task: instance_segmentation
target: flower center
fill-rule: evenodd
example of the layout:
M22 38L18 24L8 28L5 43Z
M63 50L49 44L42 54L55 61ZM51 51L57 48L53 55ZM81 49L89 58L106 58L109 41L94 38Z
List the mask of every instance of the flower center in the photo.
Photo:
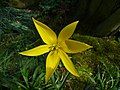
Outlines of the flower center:
M56 50L60 48L60 45L56 44L54 44L48 48L50 48L50 51Z

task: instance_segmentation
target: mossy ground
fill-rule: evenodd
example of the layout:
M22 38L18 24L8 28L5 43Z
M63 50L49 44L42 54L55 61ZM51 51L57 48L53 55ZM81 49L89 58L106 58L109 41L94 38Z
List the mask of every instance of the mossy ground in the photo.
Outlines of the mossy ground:
M47 54L42 56L36 57L27 57L19 55L19 51L27 50L33 47L43 44L43 43L35 28L33 23L31 17L35 17L36 19L40 20L49 26L54 29L54 31L58 34L61 29L69 23L71 19L67 17L66 12L64 12L64 10L56 8L58 7L60 2L57 2L52 8L50 5L55 1L53 0L50 2L52 3L41 3L40 5L43 9L43 13L40 13L39 9L34 11L35 10L22 9L18 9L11 7L1 7L0 10L0 44L0 89L7 88L15 90L21 89L24 90L24 89L29 90L31 87L33 90L44 89L52 90L55 89L78 90L88 90L92 88L91 90L117 90L120 86L119 84L120 80L120 70L119 72L120 64L120 42L118 41L113 37L97 37L82 35L78 33L80 33L78 27L72 37L72 39L73 39L86 43L94 47L86 51L79 53L70 55L73 62L81 77L77 78L67 72L61 64L61 63L53 76L50 81L46 84L44 83L45 69L45 64L46 56ZM71 3L66 1L67 6L63 4L61 8L66 7L65 10L68 10L69 5L67 5ZM50 6L50 8L44 6L46 6L46 5ZM54 15L56 17L51 17Z

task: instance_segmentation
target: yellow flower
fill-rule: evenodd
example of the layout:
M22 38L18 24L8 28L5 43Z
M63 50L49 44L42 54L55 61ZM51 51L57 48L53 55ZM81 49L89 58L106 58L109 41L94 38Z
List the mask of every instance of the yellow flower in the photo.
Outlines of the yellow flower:
M66 53L76 53L84 51L87 49L91 48L93 46L88 45L84 43L69 39L72 35L75 29L78 22L78 21L72 23L63 28L58 37L58 39L55 33L54 32L54 31L44 24L38 21L33 18L32 18L36 27L36 30L37 28L39 34L44 42L46 43L45 45L41 45L27 51L20 52L20 54L28 56L38 56L44 54L48 52L50 52L47 57L46 62L46 71L45 82L47 82L52 75L56 69L59 63L60 59L62 60L63 64L68 71L72 74L79 77L79 75L72 62Z

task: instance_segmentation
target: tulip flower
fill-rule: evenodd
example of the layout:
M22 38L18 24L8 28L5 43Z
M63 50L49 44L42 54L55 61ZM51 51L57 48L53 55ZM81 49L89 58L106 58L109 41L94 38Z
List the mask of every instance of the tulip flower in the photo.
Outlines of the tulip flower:
M46 45L41 45L34 48L26 51L20 52L20 54L28 56L38 56L49 52L49 53L46 59L46 71L45 80L46 84L47 82L53 74L55 71L60 61L61 60L63 64L68 71L75 76L79 77L79 75L68 55L65 53L76 53L84 51L92 47L92 46L89 45L82 42L74 41L76 40L71 40L70 38L74 32L75 29L78 23L78 21L76 21L70 24L63 28L58 36L57 38L57 36L52 29L47 26L44 24L38 21L33 18L32 18L38 32L45 44Z

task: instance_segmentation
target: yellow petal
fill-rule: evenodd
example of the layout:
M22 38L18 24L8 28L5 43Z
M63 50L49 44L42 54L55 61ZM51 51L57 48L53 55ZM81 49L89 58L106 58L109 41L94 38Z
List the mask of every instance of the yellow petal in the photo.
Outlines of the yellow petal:
M91 48L93 47L89 45L82 42L77 41L68 39L68 40L65 41L66 45L68 49L68 52L67 50L64 52L71 53L76 53L84 51L90 48Z
M72 62L68 56L64 51L60 50L59 49L58 55L59 53L59 56L61 59L65 67L68 71L74 75L79 77L79 73L78 75L77 71L74 66Z
M20 54L28 56L38 56L43 54L49 52L49 49L50 45L41 45L39 46L29 50L18 53Z
M76 27L78 23L78 21L77 21L75 22L74 22L68 25L62 29L58 37L59 42L62 41L69 39L72 35L73 34Z
M32 18L36 27L36 28L38 31L38 32L40 35L43 41L47 44L51 44L56 43L57 39L57 37L53 30L49 28L49 27L42 23L38 21L33 18Z
M47 83L50 78L56 69L59 63L60 59L58 55L58 52L56 51L51 51L48 55L46 62L46 73L45 82Z
M63 41L59 43L60 46L62 50L68 53L72 53L71 52L65 42L66 41Z

